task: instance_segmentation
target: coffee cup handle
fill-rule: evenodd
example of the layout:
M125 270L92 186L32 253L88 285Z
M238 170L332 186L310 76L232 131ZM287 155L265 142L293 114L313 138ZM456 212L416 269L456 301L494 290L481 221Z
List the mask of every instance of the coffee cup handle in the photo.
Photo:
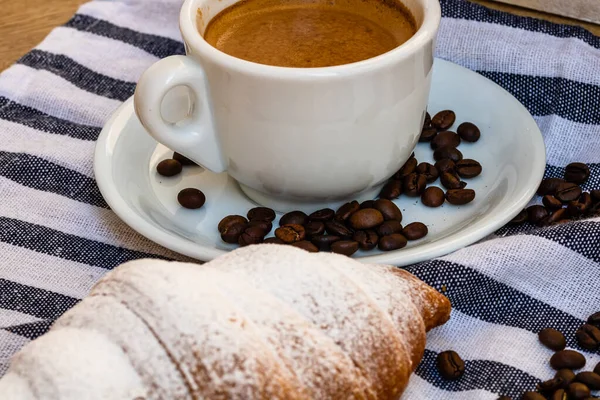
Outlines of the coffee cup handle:
M143 73L137 85L134 96L134 105L137 116L149 134L159 142L217 174L227 169L226 159L223 155L214 126L212 110L208 94L206 74L200 65L189 57L177 55L160 60ZM161 106L164 98L169 91L178 86L186 86L191 92L192 103L191 111L184 123L177 124L165 120L161 112Z

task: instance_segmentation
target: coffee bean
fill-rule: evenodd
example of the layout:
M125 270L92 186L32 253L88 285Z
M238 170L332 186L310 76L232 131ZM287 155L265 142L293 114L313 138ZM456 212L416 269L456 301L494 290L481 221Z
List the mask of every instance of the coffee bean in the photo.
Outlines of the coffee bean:
M391 201L386 199L379 199L375 201L372 208L374 208L381 212L385 220L396 220L401 222L403 217L401 212L397 205Z
M320 251L330 251L330 248L332 244L338 241L342 240L342 238L338 236L330 235L320 235L312 237L311 241L314 245L318 247Z
M480 131L478 127L472 123L468 122L463 122L465 123L460 124L458 128L457 127L457 132L462 139L468 142L477 142L480 138Z
M567 392L566 393L565 389L560 389L556 391L550 396L550 399L553 400L566 400L568 399Z
M416 169L416 172L421 175L425 176L426 180L427 183L431 183L437 180L439 176L439 172L435 166L429 163L425 162L423 162L418 165Z
M309 220L312 221L319 221L324 222L333 219L335 215L335 211L331 209L327 208L326 209L322 209L315 212L309 215Z
M467 185L467 183L463 181L461 181L460 184L460 189L464 189Z
M323 222L319 221L310 221L306 223L305 228L306 236L308 237L312 237L316 236L321 235L325 232L325 225Z
M220 231L221 235L221 239L226 243L233 244L237 244L240 236L246 228L246 224L238 222L225 227Z
M380 198L391 200L398 198L402 193L402 181L393 179L387 182L382 189L379 195Z
M276 237L268 237L270 238L265 238L263 242L265 244L277 244L282 245L287 243L284 242L280 239Z
M348 256L350 256L357 252L359 248L358 242L351 240L343 240L335 242L331 246L331 252Z
M292 246L295 247L302 249L311 253L318 253L319 249L312 243L309 241L306 240L298 242L292 243Z
M367 230L365 231L358 231L354 233L353 239L358 243L361 250L369 251L374 249L378 245L379 237L375 231L371 230Z
M572 201L568 203L567 208L566 208L568 216L574 219L575 219L583 215L586 210L585 205L576 200L577 201Z
M539 392L547 395L552 393L562 387L563 382L562 378L556 378L556 377L551 379L537 384L536 389Z
M347 227L343 223L334 220L330 220L325 222L325 228L327 233L331 235L338 236L345 238L349 238L353 236L353 231Z
M421 201L425 206L430 207L439 207L443 204L445 200L445 196L443 190L435 186L433 186L426 189L421 196Z
M596 189L597 190L591 190L590 194L593 203L600 203L600 190Z
M441 174L440 180L443 186L447 189L460 189L461 187L461 182L459 178L454 173L450 172L445 172Z
M545 218L537 223L536 226L541 227L546 227L554 224L555 223L551 222L551 213L549 213L549 215Z
M427 128L423 128L419 139L419 142L429 142L433 140L436 137L437 133L437 129L433 127L425 127Z
M408 160L393 177L394 179L401 180L405 177L414 172L417 166L418 162L415 158L409 158Z
M564 335L559 331L555 329L551 328L545 328L538 333L538 337L541 343L550 349L556 351L560 351L565 349L566 345L566 340Z
M289 244L301 241L305 239L306 235L304 227L302 225L294 224L287 224L282 226L275 230L275 236L280 239L284 242Z
M465 363L457 353L453 351L446 351L438 354L436 360L437 369L442 377L447 380L454 380L458 379L464 375L465 369Z
M463 205L467 204L471 202L475 199L475 191L471 189L454 189L446 191L446 199L450 204L457 205Z
M431 149L435 150L438 148L449 146L452 147L458 147L461 142L460 136L454 132L450 131L444 131L439 133L432 141L430 145Z
M561 201L557 199L552 195L547 195L543 197L542 202L545 207L549 210L556 210L562 208L563 205Z
M578 344L583 348L589 350L596 350L600 345L600 329L590 324L585 324L577 330L575 334Z
M555 195L559 187L565 183L564 179L554 178L543 179L538 189L537 194L541 196L550 195Z
M197 189L193 188L187 188L179 192L177 199L181 206L188 209L199 209L205 204L206 198L203 192Z
M250 210L249 209L247 216L250 221L257 220L262 220L272 222L276 217L275 211L269 208L265 207L256 207Z
M545 397L542 395L536 392L528 391L529 392L525 392L521 398L523 400L545 400Z
M577 185L573 183L564 183L559 186L556 192L555 197L563 203L567 203L575 200L579 198L582 193L582 189Z
M412 241L420 239L424 237L428 234L428 229L426 225L420 222L414 222L404 227L402 233L407 239Z
M425 189L427 184L425 176L416 173L412 173L404 178L403 183L404 194L411 197L416 197L421 195Z
M580 400L585 399L591 395L590 389L584 384L579 382L574 382L569 385L567 389L568 399L571 400Z
M360 204L355 200L351 202L349 202L340 207L336 213L335 218L336 220L341 221L346 221L350 216L352 214L360 209Z
M566 389L570 383L574 382L576 377L575 373L572 370L568 369L561 369L556 372L555 377L556 378L560 378L562 381L562 389Z
M448 172L455 173L455 162L450 159L443 159L436 162L435 166L441 176L444 172Z
M600 312L596 312L588 317L587 322L589 324L594 326L598 328L600 328Z
M473 178L481 174L482 170L482 166L478 161L470 159L464 159L456 162L456 171L461 178L466 178L468 179Z
M293 211L283 215L279 222L279 226L287 225L291 224L304 225L306 224L308 220L308 216L304 212L300 211Z
M559 209L555 211L549 216L544 219L546 220L542 221L546 223L544 224L550 225L558 223L566 218L567 218L567 209ZM543 222L542 225L544 225Z
M600 214L600 203L596 203L588 210L588 214L594 216L599 216Z
M186 157L180 154L181 153L174 152L172 157L173 159L178 161L179 162L184 166L197 166L197 164L193 161Z
M590 169L586 164L582 163L575 162L570 164L566 166L564 177L566 181L578 184L582 184L587 181L590 175Z
M388 220L390 221L386 221L378 227L376 231L377 235L381 237L397 233L401 233L401 232L403 228L401 224L398 220Z
M229 215L231 216L227 216L220 221L218 225L218 230L221 234L222 233L229 227L234 224L240 223L241 224L245 224L248 222L246 218L242 216L238 215Z
M593 372L600 375L600 362L599 362L594 369Z
M527 222L528 219L528 215L527 210L523 210L513 218L509 223L511 225L519 225L524 223Z
M438 133L436 137L431 141L430 146L432 150L439 149L440 147L444 147L448 146L453 147L458 147L460 144L460 137L455 133L451 131L445 131Z
M172 159L167 159L162 161L157 165L156 169L159 174L166 177L171 177L180 174L182 171L182 165L179 161Z
M600 375L594 372L586 371L585 372L581 372L576 375L576 381L585 384L589 389L594 390L600 390Z
M246 227L239 237L238 244L243 247L255 244L259 244L263 242L265 235L264 230L257 226L252 227L246 226Z
M462 153L454 147L447 146L439 148L434 151L434 159L437 161L444 159L450 159L455 162L457 162L463 159Z
M272 224L270 221L258 220L252 220L254 221L250 221L247 225L247 227L255 227L259 229L263 232L263 236L265 236L271 232L272 228Z
M356 212L350 216L349 220L349 224L353 229L360 230L372 229L380 225L384 222L384 217L382 213L378 210L374 209L364 209Z
M360 206L361 209L370 208L375 208L375 200L367 200L363 202L362 202Z
M456 117L455 113L450 110L445 110L439 112L432 117L431 121L431 125L440 130L445 130L450 128L454 124Z
M548 210L544 207L540 205L534 205L527 208L528 218L529 222L533 223L534 224L538 224L542 222L545 218L549 216Z
M585 212L589 211L592 207L593 205L593 201L591 197L590 193L584 191L578 200L582 205L583 203L583 208Z
M585 367L586 360L584 356L580 353L576 351L572 350L563 350L558 352L557 352L551 357L550 361L550 365L556 370L564 369L565 368L575 370Z
M403 248L407 245L407 239L401 234L394 234L386 236L380 238L378 244L378 248L383 251L391 251Z
M427 127L431 126L431 117L429 113L427 112L426 112L424 120L423 127Z

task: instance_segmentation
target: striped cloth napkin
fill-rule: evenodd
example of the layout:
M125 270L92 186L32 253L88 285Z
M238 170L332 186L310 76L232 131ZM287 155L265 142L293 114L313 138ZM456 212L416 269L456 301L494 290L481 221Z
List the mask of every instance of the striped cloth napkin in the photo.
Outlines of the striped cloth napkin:
M23 345L47 331L54 320L84 297L101 276L124 261L147 257L184 258L141 237L120 221L103 200L93 178L92 154L100 129L120 103L132 95L139 75L158 58L185 52L177 27L180 0L119 0L87 2L67 24L54 30L41 44L0 75L0 307L0 375L7 370L10 357ZM426 355L403 398L412 399L496 399L499 393L515 398L554 374L547 363L551 352L538 344L536 332L545 327L554 327L566 333L569 346L577 348L573 334L588 315L600 309L600 220L595 219L542 229L532 227L504 228L479 243L442 258L409 267L410 271L440 290L443 285L454 306L452 321L430 334ZM443 17L436 55L467 67L499 83L526 105L543 131L548 151L547 176L562 176L566 164L573 161L590 162L592 176L584 188L600 188L600 38L578 27L559 25L494 11L460 0L442 0ZM467 361L464 378L450 383L441 379L434 368L437 352L454 349ZM599 352L586 352L589 367L600 361Z

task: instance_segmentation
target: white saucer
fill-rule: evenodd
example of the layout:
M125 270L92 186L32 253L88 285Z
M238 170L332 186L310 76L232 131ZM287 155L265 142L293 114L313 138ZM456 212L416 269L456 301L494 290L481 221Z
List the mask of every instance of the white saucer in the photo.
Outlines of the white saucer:
M416 199L403 196L396 201L404 215L403 225L419 220L429 226L429 235L422 240L410 243L406 248L386 253L380 252L358 253L354 256L365 262L407 265L444 255L480 240L505 224L524 208L535 193L545 170L545 146L539 129L528 111L510 94L489 80L469 70L442 60L435 60L429 110L431 114L444 109L453 109L457 115L456 128L462 121L474 122L482 131L481 139L473 144L463 142L459 148L466 158L475 158L484 166L482 175L468 181L468 187L476 190L476 200L468 205L459 207L448 204L436 209L426 208ZM207 261L235 248L222 242L217 231L218 222L225 216L233 214L245 215L248 210L256 205L244 196L236 183L226 174L215 174L198 167L186 167L181 175L171 178L158 176L155 169L158 162L172 156L172 151L158 144L147 134L134 113L133 102L130 98L118 109L102 131L97 144L95 156L95 172L100 191L116 214L139 233L168 248L191 257ZM187 210L180 207L176 199L178 191L188 187L198 187L205 193L207 201L201 210ZM415 151L418 161L434 162L429 143L420 143ZM439 180L433 185L440 186Z

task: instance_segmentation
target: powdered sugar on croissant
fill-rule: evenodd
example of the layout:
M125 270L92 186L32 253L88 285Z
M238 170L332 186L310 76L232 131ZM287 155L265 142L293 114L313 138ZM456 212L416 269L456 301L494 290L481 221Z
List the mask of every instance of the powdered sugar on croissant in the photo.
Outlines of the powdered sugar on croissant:
M237 250L204 265L145 260L126 263L104 277L93 289L90 296L59 319L48 334L29 344L15 356L8 373L0 382L0 395L10 393L10 399L71 400L98 399L399 399L423 354L426 331L445 322L449 318L450 305L447 299L413 276L394 267L362 264L346 257L329 254L312 254L289 246L261 245Z

